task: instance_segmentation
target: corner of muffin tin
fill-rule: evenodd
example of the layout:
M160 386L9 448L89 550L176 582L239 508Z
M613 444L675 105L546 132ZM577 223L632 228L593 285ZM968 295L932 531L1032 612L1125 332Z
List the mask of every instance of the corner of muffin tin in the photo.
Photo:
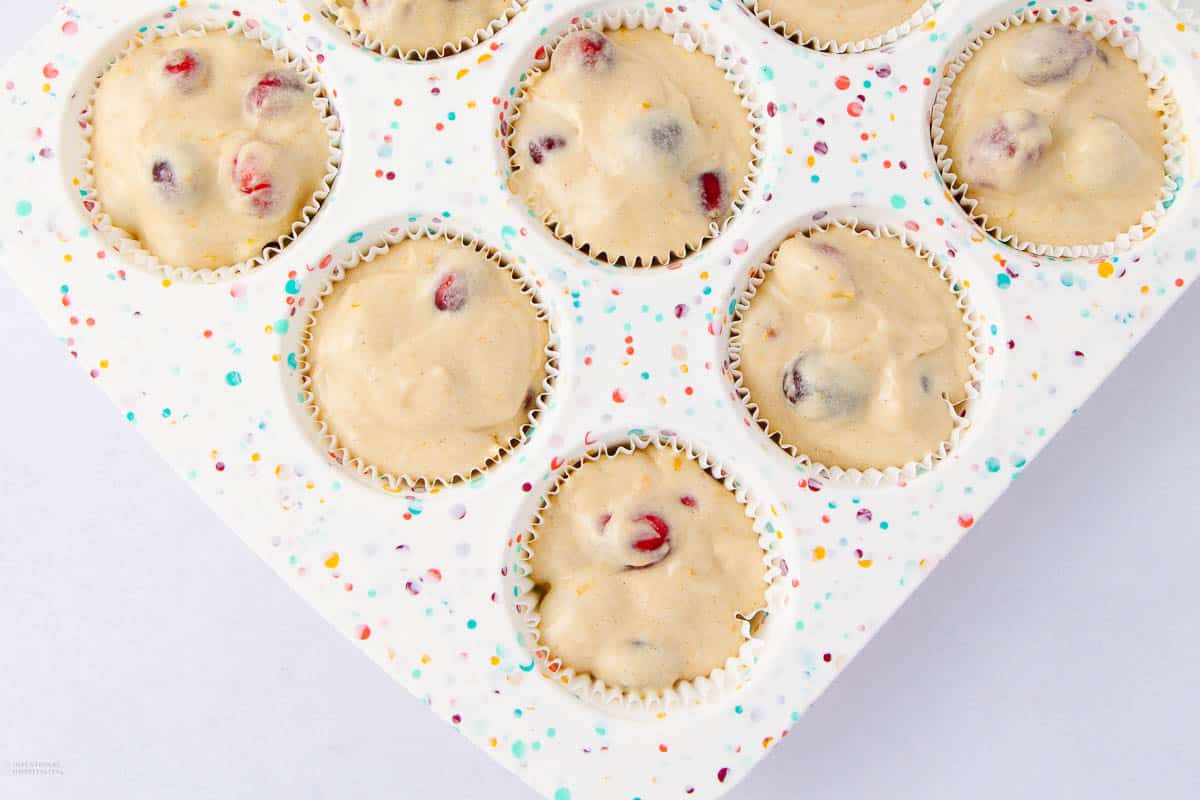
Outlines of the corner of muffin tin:
M525 8L479 47L389 72L378 102L353 98L367 90L356 74L394 69L386 58L363 59L344 32L325 21L304 27L295 4L248 0L238 5L249 19L261 12L280 31L287 50L314 68L338 119L347 120L340 133L341 167L328 196L302 236L259 266L210 286L182 285L165 303L222 304L243 285L253 320L291 319L288 330L254 351L265 358L248 367L267 379L290 443L305 442L306 453L291 455L312 473L358 474L334 460L307 410L302 379L303 337L312 307L330 287L332 271L376 242L430 229L457 233L503 256L531 281L550 322L555 357L538 406L537 432L483 475L446 486L415 487L403 480L380 488L377 475L355 499L393 522L405 513L430 526L413 508L456 509L481 492L496 497L496 514L482 520L495 534L472 537L480 581L500 596L489 605L508 627L495 636L496 648L533 653L527 608L522 608L521 539L565 470L597 449L678 436L721 467L771 523L772 598L752 664L735 691L683 697L665 703L632 704L587 687L582 704L567 686L549 687L519 670L483 679L528 699L542 699L572 719L626 718L622 734L634 741L728 707L733 696L764 698L801 668L812 687L795 704L801 712L836 674L839 656L809 662L795 641L811 649L825 633L819 625L792 630L797 610L811 604L817 588L858 589L879 600L881 621L904 599L868 583L872 547L896 557L887 576L911 578L904 559L921 548L887 541L877 524L852 526L841 511L906 494L934 495L932 484L973 470L972 443L1005 423L996 411L1015 358L1004 344L1024 310L1033 276L1009 290L997 285L998 275L1021 273L1046 278L1043 261L982 235L940 180L929 124L941 73L979 29L1012 11L997 1L980 10L946 2L932 17L934 44L910 33L878 50L842 55L812 51L770 33L737 3L662 11L695 22L738 60L746 90L744 105L755 121L758 165L737 213L700 248L662 270L612 269L563 244L503 188L511 163L501 122L544 51L580 22L643 20L641 9L617 2L573 6L571 11ZM932 256L964 288L975 356L968 431L943 458L889 475L854 475L809 465L786 453L750 420L729 365L730 326L759 266L789 235L836 221L889 228ZM647 396L617 407L604 404L612 382L595 376L618 362L583 366L588 346L620 332L614 322L577 323L570 298L586 281L600 294L642 296L652 305L666 288L688 299L688 315L667 324L687 332L697 395L714 404L697 419ZM822 123L833 154L788 150L815 137L797 131L819 124L796 98L809 97L831 112L852 103L854 92L832 89L836 75L864 76L864 67L881 60L904 65L906 79L931 74L929 85L912 85L897 110L909 168L887 178L896 195L849 196L835 181L812 182L829 159L846 160L877 119L838 116ZM469 204L430 181L431 200L370 176L371 152L379 148L398 81L406 81L404 124L444 120L446 108L427 95L432 84L449 96L492 97L499 108L460 113L458 142L478 145L451 174L489 184L492 205ZM97 75L137 29L132 22L86 40L95 53L82 59L73 94L59 100L62 209L86 220L74 181L83 153L77 117L89 102ZM240 490L200 483L196 487L277 571L294 581L279 552L250 534L222 495ZM358 613L342 614L350 599L336 593L317 605L338 627L371 648ZM144 0L114 0L112 12L151 24L162 17L166 4ZM844 532L861 554L815 557L831 529ZM698 797L723 794L747 769L727 778L694 773ZM813 79L785 87L767 75L771 64ZM540 791L553 792L553 775L524 774ZM144 270L129 280L149 290L162 277ZM975 522L973 515L959 514L949 545ZM840 506L829 525L810 524L826 506ZM470 89L460 89L456 75L464 69ZM765 750L738 761L748 769ZM80 257L76 269L103 268ZM493 730L518 724L508 715ZM793 721L767 710L784 727ZM434 157L433 146L412 157ZM715 745L705 755L723 760ZM482 47L494 63L479 62Z

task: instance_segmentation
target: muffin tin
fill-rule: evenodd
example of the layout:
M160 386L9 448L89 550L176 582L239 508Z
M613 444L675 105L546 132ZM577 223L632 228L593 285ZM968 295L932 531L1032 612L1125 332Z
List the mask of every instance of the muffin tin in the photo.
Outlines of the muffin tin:
M1029 255L984 236L947 192L934 156L929 123L942 71L983 30L1015 11L1012 3L947 0L928 19L881 49L839 56L787 42L734 0L675 6L569 3L528 5L476 47L442 59L409 63L355 48L313 0L183 3L114 0L78 8L67 6L5 69L3 254L6 267L85 371L106 390L122 414L288 584L432 710L543 795L553 799L719 797L779 743L805 710L1198 275L1195 161L1186 148L1174 155L1180 185L1158 227L1120 252L1065 261ZM518 609L519 543L559 474L588 453L633 438L676 438L752 496L775 570L770 616L758 631L753 662L734 687L651 711L593 694L580 697L540 665ZM78 121L101 70L143 26L174 26L202 19L263 30L314 69L342 125L342 163L324 206L282 253L240 275L165 274L141 265L90 224L82 199L84 139ZM298 362L304 322L336 265L413 225L459 233L495 249L534 282L557 336L558 373L533 431L503 459L472 479L424 491L367 480L330 455L306 407ZM667 17L714 40L746 76L762 126L760 173L742 210L715 239L679 263L636 271L591 261L548 232L505 188L507 159L499 118L543 48L577 21L621 11ZM806 466L783 451L754 423L729 370L729 328L753 272L790 233L851 218L902 232L968 290L979 338L979 371L967 428L941 459L897 475L855 475ZM1073 7L1139 34L1175 92L1183 139L1196 136L1200 37L1171 4L1090 2ZM1055 5L1030 1L1022 13L1053 13Z

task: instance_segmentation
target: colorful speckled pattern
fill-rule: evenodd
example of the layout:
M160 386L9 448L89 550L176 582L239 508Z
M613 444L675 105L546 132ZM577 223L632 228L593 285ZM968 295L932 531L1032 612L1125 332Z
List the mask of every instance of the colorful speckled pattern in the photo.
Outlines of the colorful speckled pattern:
M4 71L0 258L79 364L170 463L293 588L432 710L545 796L557 800L718 797L746 775L1002 492L1125 354L1197 277L1197 180L1192 153L1180 155L1181 188L1159 231L1117 258L1063 262L1032 258L981 236L947 195L933 161L927 124L939 71L978 31L1014 11L1044 8L1041 2L946 2L933 18L888 49L843 57L809 51L777 37L734 0L643 8L708 30L751 78L766 121L762 173L747 207L718 239L674 269L634 271L593 264L549 235L506 190L498 117L539 47L563 32L583 4L534 3L479 47L445 60L407 65L357 50L319 12L318 0L178 3L113 0L76 8L69 5ZM673 431L727 465L760 498L785 569L778 609L763 628L761 656L740 691L650 720L580 702L537 670L512 609L510 540L526 527L555 471L595 444L622 440L637 429ZM97 72L139 25L170 25L194 14L266 29L314 65L345 127L342 170L322 211L284 255L237 279L207 284L137 269L89 227L79 196L81 137L75 121ZM427 493L381 491L329 458L304 410L295 364L304 314L345 252L411 223L450 226L502 251L536 281L560 334L561 374L538 429L502 463L474 481ZM828 219L850 217L900 229L933 251L970 292L985 337L981 394L959 447L927 473L875 486L808 475L751 423L724 369L730 314L749 273L789 232ZM1077 3L1150 40L1178 96L1186 135L1199 131L1200 37L1162 2Z

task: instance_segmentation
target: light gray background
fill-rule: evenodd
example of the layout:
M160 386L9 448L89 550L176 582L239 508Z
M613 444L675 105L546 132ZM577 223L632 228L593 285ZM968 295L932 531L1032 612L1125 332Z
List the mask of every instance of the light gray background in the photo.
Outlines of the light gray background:
M139 798L422 798L519 800L533 793L426 710L292 594L166 467L77 366L0 271L0 679L0 798L134 799ZM763 764L730 797L843 799L1200 798L1200 645L1200 487L1199 369L1193 348L1200 339L1200 292L1192 290ZM0 0L0 61L51 15L53 3ZM13 777L5 761L58 761L65 776Z

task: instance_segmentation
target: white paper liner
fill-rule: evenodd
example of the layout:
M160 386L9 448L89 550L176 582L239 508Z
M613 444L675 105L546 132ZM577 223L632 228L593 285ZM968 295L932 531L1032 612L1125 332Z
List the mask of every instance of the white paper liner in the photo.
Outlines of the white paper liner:
M510 179L519 169L511 140L520 117L520 108L528 96L529 89L549 67L552 53L566 36L577 30L593 30L602 31L643 28L660 31L671 36L675 44L690 52L697 49L714 60L740 99L751 127L751 162L733 203L732 211L723 221L711 221L707 235L664 252L637 256L631 262L623 256L611 260L602 249L594 249L588 242L577 242L565 224L556 219L552 211L531 208L538 220L551 229L554 235L589 257L616 266L643 267L664 266L688 257L721 234L746 206L757 183L766 146L764 138L765 115L755 82L745 65L733 56L733 48L707 28L699 30L683 16L648 8L631 7L622 9L596 11L595 15L577 22L557 36L552 43L538 49L533 64L527 68L512 100L502 105L499 120L499 137L505 150ZM525 204L525 198L514 193Z
M1174 95L1155 56L1141 45L1138 36L1125 25L1113 24L1100 9L1072 7L1042 8L1014 13L987 29L943 69L942 78L931 113L931 133L935 160L947 190L977 225L990 235L1013 248L1041 256L1060 258L1091 258L1112 256L1127 250L1153 233L1167 213L1182 185L1183 180L1178 157L1186 150L1182 140L1183 129ZM969 186L954 173L954 163L943 143L944 131L942 126L949 97L955 80L977 51L998 33L1023 24L1063 24L1070 25L1118 48L1136 63L1161 106L1165 144L1163 153L1164 173L1162 189L1158 203L1143 213L1141 219L1113 241L1078 245L1057 245L1025 241L1016 234L1006 232L978 209L978 201L968 196Z
M982 344L985 339L978 314L972 305L968 290L932 252L910 237L905 230L884 224L872 225L861 223L856 218L848 217L801 228L781 239L765 263L751 271L746 287L737 300L734 318L731 323L726 369L736 394L743 402L753 422L772 440L793 458L798 460L815 477L855 486L896 485L931 470L954 450L973 421L973 412L982 391L983 371L986 357ZM847 229L859 235L877 239L883 237L895 239L939 274L956 298L966 324L970 355L969 380L965 387L966 401L961 415L947 399L947 409L954 419L951 436L917 461L864 470L823 464L812 459L797 446L785 441L783 434L772 427L770 421L760 414L741 373L742 331L743 316L769 272L773 269L779 246L793 236L828 230L832 227Z
M799 26L776 14L771 9L760 6L758 0L741 0L752 13L767 26L784 38L794 43L819 51L839 54L850 53L860 53L882 47L894 43L922 25L934 15L942 0L927 0L912 16L881 34L851 42L840 42L833 40L822 40L804 33Z
M454 484L479 476L503 459L531 435L544 411L558 375L558 345L557 332L548 309L542 302L533 279L517 272L499 252L447 225L409 223L405 226L393 228L371 243L354 249L336 263L308 311L297 355L297 374L306 412L316 424L321 441L329 457L371 483L390 492L401 492L407 489L427 489ZM541 391L533 400L526 423L519 428L500 451L472 468L443 476L396 474L382 470L358 457L342 446L323 418L312 387L311 366L307 361L313 328L324 305L323 298L329 295L348 270L372 261L388 252L391 247L407 240L424 238L441 240L477 252L511 275L531 304L538 318L548 325L548 341L545 350L545 376L541 383Z
M423 49L412 48L403 49L393 44L385 44L353 26L346 18L345 9L331 5L332 0L321 0L322 12L333 24L348 35L352 44L381 56L404 61L423 61L436 59L466 51L490 38L507 25L525 5L527 0L513 0L500 16L492 20L484 27L476 30L472 33L437 45L430 45Z
M159 272L173 280L213 283L242 275L264 264L284 250L308 225L318 212L330 192L341 162L341 123L316 73L307 63L274 39L263 26L246 19L227 24L213 19L177 19L171 28L148 26L131 37L117 55L97 77L91 89L92 95L78 120L83 135L84 159L80 189L83 205L94 228L108 239L111 246L138 267ZM321 120L328 132L330 139L326 173L320 185L302 210L300 219L293 221L288 231L265 245L258 256L239 263L213 268L193 268L166 264L143 246L141 242L126 231L114 225L95 186L90 149L93 132L94 96L103 78L112 66L138 48L159 39L179 36L199 38L221 30L232 36L240 35L262 46L303 78L313 96L313 104L321 113Z
M750 681L753 666L763 652L772 628L769 617L781 612L784 589L778 584L786 573L776 552L781 531L748 487L724 463L667 431L654 434L636 431L609 444L590 448L585 454L561 467L543 496L529 527L509 540L507 565L518 627L543 676L559 683L568 693L609 713L623 713L642 718L657 718L675 711L697 707L722 701ZM625 456L650 447L674 452L695 462L734 495L752 521L763 553L764 606L743 617L744 644L722 664L706 676L678 681L672 688L664 690L612 688L586 672L578 672L539 644L539 600L529 565L542 515L567 480L586 463ZM751 619L759 619L752 634Z

